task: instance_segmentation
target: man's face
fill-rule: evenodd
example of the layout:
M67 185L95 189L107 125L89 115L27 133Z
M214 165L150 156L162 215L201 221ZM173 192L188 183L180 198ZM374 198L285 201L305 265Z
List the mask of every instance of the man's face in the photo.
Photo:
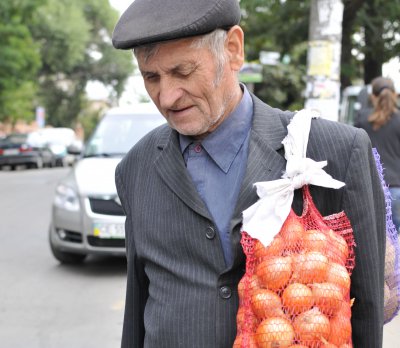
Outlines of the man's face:
M207 47L195 48L191 45L193 39L183 39L158 45L153 54L146 60L140 52L137 57L140 70L144 79L145 87L151 98L172 128L185 135L201 138L214 130L234 108L237 102L237 81L234 73L229 69L229 64L225 64L219 76L217 70L215 59Z

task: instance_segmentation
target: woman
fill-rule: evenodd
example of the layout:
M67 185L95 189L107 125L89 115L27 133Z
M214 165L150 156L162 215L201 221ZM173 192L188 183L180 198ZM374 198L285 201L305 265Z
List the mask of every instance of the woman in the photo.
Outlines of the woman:
M372 89L371 100L374 107L371 115L369 110L364 110L364 115L361 113L359 120L355 125L366 130L371 140L372 146L376 148L380 156L380 159L384 169L384 175L385 181L389 188L392 198L392 213L393 221L398 232L400 227L400 113L397 104L397 96L393 82L390 78L377 77L372 82Z

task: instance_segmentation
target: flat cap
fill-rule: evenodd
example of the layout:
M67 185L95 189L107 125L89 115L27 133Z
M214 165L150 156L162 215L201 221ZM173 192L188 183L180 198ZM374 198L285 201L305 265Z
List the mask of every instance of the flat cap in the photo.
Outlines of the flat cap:
M113 46L118 49L130 49L141 45L205 34L219 28L224 29L228 29L240 22L240 7L237 0L135 0L122 15L115 27L112 38Z

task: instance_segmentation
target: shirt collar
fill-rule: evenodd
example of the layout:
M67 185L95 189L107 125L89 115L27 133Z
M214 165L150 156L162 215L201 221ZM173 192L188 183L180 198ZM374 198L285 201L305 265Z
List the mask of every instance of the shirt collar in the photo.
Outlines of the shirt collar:
M244 142L251 127L253 112L253 101L247 89L244 85L241 85L244 93L240 102L233 112L211 133L201 141L203 147L209 155L222 170L227 173L232 163ZM193 138L179 134L179 137L182 154L193 141Z

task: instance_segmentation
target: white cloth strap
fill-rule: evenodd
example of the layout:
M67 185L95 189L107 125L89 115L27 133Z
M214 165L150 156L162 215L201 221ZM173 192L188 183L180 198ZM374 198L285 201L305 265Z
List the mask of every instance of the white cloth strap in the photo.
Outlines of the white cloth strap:
M327 166L327 161L318 162L306 157L306 153L311 125L311 119L320 117L316 112L309 110L300 110L295 115L288 126L288 134L282 141L285 151L285 157L287 161L286 170L281 179L265 182L259 182L255 183L259 200L243 212L243 223L242 230L246 232L252 237L258 239L264 246L268 246L279 232L290 211L293 200L295 190L308 184L337 189L346 185L342 182L334 179L321 168Z

